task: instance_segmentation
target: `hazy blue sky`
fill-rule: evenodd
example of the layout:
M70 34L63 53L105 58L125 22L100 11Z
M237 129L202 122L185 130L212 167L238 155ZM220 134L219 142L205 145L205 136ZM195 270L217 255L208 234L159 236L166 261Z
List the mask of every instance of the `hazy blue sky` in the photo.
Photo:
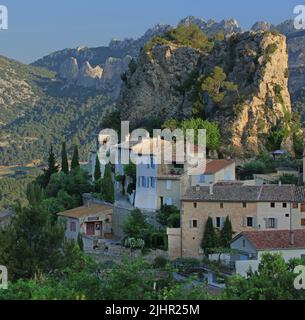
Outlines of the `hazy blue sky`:
M298 4L305 4L303 0L150 0L85 0L0 0L0 4L7 6L9 11L9 31L0 31L0 54L25 62L30 62L53 51L69 47L76 47L80 45L95 46L107 45L112 38L139 37L150 27L158 23L176 24L179 20L187 16L192 15L206 19L211 18L217 20L235 17L243 28L249 28L258 20L265 20L274 23L279 23L284 20L293 18L293 7Z

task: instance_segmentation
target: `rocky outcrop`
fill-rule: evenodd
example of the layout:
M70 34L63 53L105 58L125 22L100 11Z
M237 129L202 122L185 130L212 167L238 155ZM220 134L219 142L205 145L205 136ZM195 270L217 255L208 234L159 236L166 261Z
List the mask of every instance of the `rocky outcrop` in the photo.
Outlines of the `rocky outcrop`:
M229 35L234 33L238 33L242 32L242 30L239 26L237 21L235 19L223 20L219 22L217 22L211 19L207 21L207 22L202 19L194 17L195 16L190 16L180 21L179 25L185 25L194 24L200 28L204 33L211 37L214 36L220 32L222 32L226 35Z
M126 80L121 92L118 104L123 120L130 120L132 126L139 126L144 122L156 118L164 120L174 118L188 118L192 116L194 102L192 98L194 93L194 88L190 88L186 83L206 78L216 66L223 68L228 80L238 85L238 91L227 94L221 103L216 103L208 96L206 92L202 92L202 108L207 119L219 123L225 146L229 146L237 153L246 155L251 154L256 154L265 149L265 135L284 118L284 115L291 112L291 108L287 75L288 61L285 36L269 32L257 33L248 32L243 34L237 34L224 41L217 43L209 55L189 47L173 45L156 45L151 52L141 51L136 70L129 70ZM286 148L292 149L290 141L285 141Z

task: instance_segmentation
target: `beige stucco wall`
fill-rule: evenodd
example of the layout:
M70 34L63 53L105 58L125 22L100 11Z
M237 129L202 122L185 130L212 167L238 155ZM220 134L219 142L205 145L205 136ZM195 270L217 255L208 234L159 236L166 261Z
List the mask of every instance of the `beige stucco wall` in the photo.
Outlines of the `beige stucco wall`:
M243 208L243 203L224 203L224 207L220 209L220 203L216 202L197 202L197 208L194 208L194 202L183 202L182 209L182 255L186 257L199 257L202 253L200 247L200 245L203 235L205 225L208 217L217 218L215 217L225 218L229 216L231 220L234 232L239 233L246 230L252 230L252 228L244 227L244 217L256 217L257 207L257 203L247 203L247 208ZM190 220L198 220L198 228L190 228Z
M160 197L163 197L165 202L165 198L170 197L172 200L172 205L176 206L179 210L181 207L181 199L186 192L187 190L190 186L190 178L187 174L182 176L177 180L178 179L170 179L171 183L171 188L167 190L167 181L169 180L159 179L157 181L157 186L158 206L158 210L160 207Z
M172 260L177 259L175 258L181 257L181 228L169 228L167 229L168 241L168 250L169 258Z

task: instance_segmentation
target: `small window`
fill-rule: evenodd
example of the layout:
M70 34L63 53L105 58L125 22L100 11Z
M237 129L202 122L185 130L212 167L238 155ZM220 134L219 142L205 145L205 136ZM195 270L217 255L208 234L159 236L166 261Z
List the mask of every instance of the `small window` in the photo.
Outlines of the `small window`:
M197 208L197 203L193 203L194 208Z
M243 204L243 208L247 208L247 203L245 201Z
M189 223L190 229L193 229L198 228L198 221L196 220L190 220Z
M253 225L253 217L247 217L247 227L251 227L252 229Z
M305 219L301 219L301 226L305 226Z
M224 208L224 204L222 203L220 203L220 208L223 209Z
M275 208L275 203L274 202L270 204L271 209L272 208Z
M74 222L70 222L70 231L72 232L76 232L76 223Z
M298 203L293 203L293 209L298 209Z
M286 214L285 217L288 218L290 217L290 214Z
M276 219L274 218L269 218L267 221L267 227L270 229L276 229Z
M282 206L283 208L287 208L287 203L283 203Z
M206 182L206 178L205 175L200 175L200 183L205 183Z
M305 204L301 204L301 212L305 212Z
M216 228L221 228L221 219L222 218L218 217L216 219Z

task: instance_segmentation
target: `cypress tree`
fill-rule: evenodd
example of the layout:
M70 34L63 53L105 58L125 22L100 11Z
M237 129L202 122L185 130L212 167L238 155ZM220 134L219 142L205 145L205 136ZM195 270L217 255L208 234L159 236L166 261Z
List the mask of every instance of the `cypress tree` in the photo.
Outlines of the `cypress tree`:
M204 251L205 255L207 255L210 253L210 249L216 248L217 246L217 238L213 224L212 218L210 216L207 220L205 227L203 238L201 244L201 246Z
M101 182L101 195L103 200L110 203L114 203L114 187L112 179L112 175L110 163L105 166L105 169L104 176Z
M42 186L45 188L46 188L49 183L52 174L59 172L58 171L58 167L56 164L56 159L53 151L53 147L51 144L48 160L48 165L47 169L44 170L44 173Z
M228 216L225 221L224 226L220 233L220 242L221 246L226 248L229 247L230 241L232 240L233 232L232 225L230 220Z
M79 154L77 145L75 145L74 148L72 160L71 165L71 171L77 169L81 168L80 167L79 160Z
M100 163L98 155L96 155L95 171L94 172L94 180L97 181L101 178L101 170Z
M69 170L68 159L66 149L66 142L63 142L62 145L62 150L61 154L62 160L62 167L61 165L62 172L66 173L64 174L69 174Z

